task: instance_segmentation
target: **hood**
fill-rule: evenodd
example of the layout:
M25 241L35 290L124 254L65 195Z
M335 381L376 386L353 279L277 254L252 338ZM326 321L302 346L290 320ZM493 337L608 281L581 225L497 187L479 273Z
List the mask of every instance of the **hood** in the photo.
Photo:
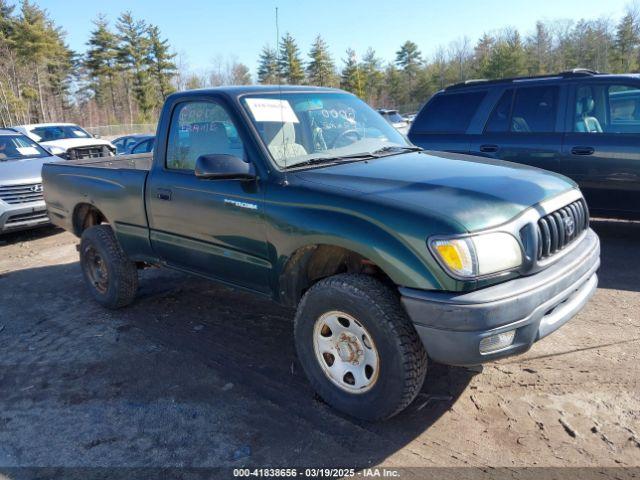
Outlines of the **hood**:
M64 161L58 157L52 156L41 158L34 158L18 160L0 161L0 186L9 185L33 183L38 183L42 181L41 176L42 165L45 163Z
M365 196L401 206L407 205L414 209L431 212L455 221L469 231L473 231L496 226L510 220L526 209L544 200L577 187L572 181L561 175L535 168L502 161L460 154L437 152L422 152L389 156L364 162L357 162L297 172L296 176L308 182L351 191L356 195Z
M98 145L101 146L106 145L115 148L109 141L101 139L91 138L71 138L67 139L63 139L48 141L38 142L42 145L47 146L55 146L60 147L65 149L81 147L94 146Z

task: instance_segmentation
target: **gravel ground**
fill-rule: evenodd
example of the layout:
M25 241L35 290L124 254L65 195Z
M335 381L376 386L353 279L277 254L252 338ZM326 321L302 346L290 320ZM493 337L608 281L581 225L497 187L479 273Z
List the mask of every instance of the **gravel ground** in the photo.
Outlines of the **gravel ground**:
M292 335L292 312L265 301L195 278L160 269L142 271L139 298L132 306L116 312L104 310L92 301L83 284L75 248L76 240L71 234L52 228L0 237L0 477L25 477L25 471L13 467L263 467L267 466L448 467L572 467L640 467L640 254L640 223L596 221L592 224L603 240L599 290L584 311L560 330L536 344L528 354L484 365L483 373L431 364L423 391L409 409L390 421L374 424L358 422L336 413L314 395L295 358Z

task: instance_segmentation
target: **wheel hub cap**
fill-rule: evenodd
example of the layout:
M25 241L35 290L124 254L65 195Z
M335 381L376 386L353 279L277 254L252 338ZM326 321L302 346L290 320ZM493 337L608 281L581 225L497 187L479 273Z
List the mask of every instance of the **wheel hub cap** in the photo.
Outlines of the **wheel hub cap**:
M348 335L343 333L337 343L337 350L342 361L358 365L363 355L363 351L356 337L352 335Z
M352 316L343 312L333 311L325 314L318 318L314 327L314 349L317 360L328 379L342 389L352 393L362 393L371 389L377 380L379 367L379 356L371 336L361 323Z

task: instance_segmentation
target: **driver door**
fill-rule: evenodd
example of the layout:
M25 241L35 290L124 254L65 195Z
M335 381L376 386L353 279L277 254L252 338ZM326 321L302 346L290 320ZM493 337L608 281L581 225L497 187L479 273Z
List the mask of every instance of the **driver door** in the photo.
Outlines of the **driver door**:
M159 149L158 154L164 153L164 165L156 165L148 177L146 193L151 242L156 254L170 266L196 273L227 283L269 294L269 275L272 266L268 259L265 231L262 223L263 190L259 180L199 179L194 174L196 160L200 155L219 154L233 155L247 160L244 145L227 110L221 102L214 99L207 101L199 99L176 104L171 115L167 148Z

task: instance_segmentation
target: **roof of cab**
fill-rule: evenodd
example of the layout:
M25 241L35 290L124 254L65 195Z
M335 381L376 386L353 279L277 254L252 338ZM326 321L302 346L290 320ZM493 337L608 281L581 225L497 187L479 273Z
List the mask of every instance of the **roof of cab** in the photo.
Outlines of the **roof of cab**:
M183 91L172 94L172 96L197 96L203 94L224 94L233 97L238 97L249 94L259 94L261 93L270 94L300 92L335 93L349 93L340 89L325 87L306 86L294 85L286 85L253 85L231 86L224 86Z

